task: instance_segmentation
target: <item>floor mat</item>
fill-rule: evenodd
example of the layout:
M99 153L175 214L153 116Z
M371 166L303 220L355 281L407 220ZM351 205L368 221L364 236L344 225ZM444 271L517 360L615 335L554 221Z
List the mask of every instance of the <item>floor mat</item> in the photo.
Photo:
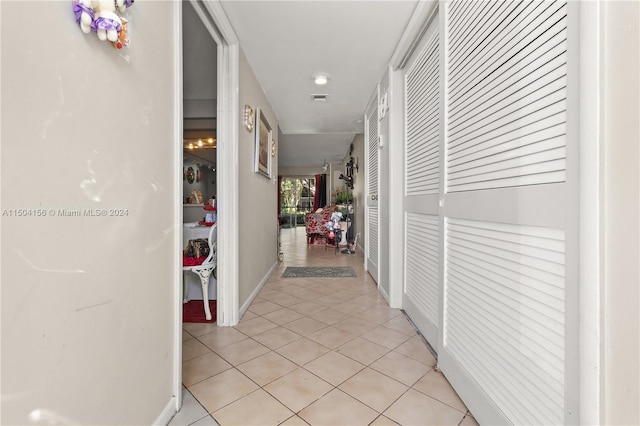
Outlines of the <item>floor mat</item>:
M358 277L352 267L287 267L283 273L281 278L299 278L322 277Z
M216 322L216 306L217 308L216 300L209 300L209 304L212 316L212 320L206 320L204 308L203 300L191 300L188 302L183 304L183 323L211 323Z

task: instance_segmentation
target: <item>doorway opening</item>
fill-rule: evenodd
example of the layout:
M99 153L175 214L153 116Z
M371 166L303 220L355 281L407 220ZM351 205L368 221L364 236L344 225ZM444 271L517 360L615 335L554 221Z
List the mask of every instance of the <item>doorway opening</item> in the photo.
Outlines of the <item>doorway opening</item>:
M306 213L312 211L314 204L314 200L316 188L315 177L283 177L280 186L280 201L281 205L280 216L280 223L283 228L294 228L298 226L304 226L304 218Z
M182 86L183 136L182 142L183 152L183 178L182 182L183 214L183 248L186 248L191 239L208 238L210 226L218 221L217 209L214 204L217 197L217 148L218 144L217 127L218 94L217 69L218 64L217 55L218 46L194 7L190 2L184 2L182 12L182 34L183 82ZM183 273L183 302L203 300L203 290L199 278L195 273ZM217 274L214 270L208 286L208 300L217 300Z
M215 195L217 211L217 287L210 297L217 297L216 322L218 326L236 325L239 319L238 294L238 201L236 160L238 155L238 112L239 50L238 41L219 3L208 0L188 0L174 3L175 29L175 103L174 107L175 127L174 137L181 145L175 145L175 156L174 175L176 180L175 199L176 230L174 244L176 251L176 265L174 279L174 387L177 410L182 406L182 331L183 299L182 258L184 222L195 221L206 214L201 205ZM185 187L191 175L194 182L201 184L195 206L187 202L194 195L192 187ZM206 91L195 81L204 77L208 87ZM196 217L186 217L185 209L194 210L188 214ZM202 51L211 56L206 60L202 58ZM188 144L196 144L199 148L190 148ZM219 163L227 166L219 169ZM193 177L189 171L190 166L193 170Z

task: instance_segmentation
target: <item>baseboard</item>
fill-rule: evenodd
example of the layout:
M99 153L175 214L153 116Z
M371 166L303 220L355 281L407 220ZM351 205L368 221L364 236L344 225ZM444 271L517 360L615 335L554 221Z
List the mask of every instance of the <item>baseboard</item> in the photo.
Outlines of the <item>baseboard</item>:
M252 303L264 286L269 279L272 273L278 266L279 262L276 261L264 277L245 302L240 308L239 315L240 319L246 312Z
M378 286L378 290L379 292L383 297L386 301L389 306L389 296L388 294L382 287Z
M163 410L156 420L154 421L153 426L164 426L168 425L171 420L177 412L176 401L176 397L172 396Z

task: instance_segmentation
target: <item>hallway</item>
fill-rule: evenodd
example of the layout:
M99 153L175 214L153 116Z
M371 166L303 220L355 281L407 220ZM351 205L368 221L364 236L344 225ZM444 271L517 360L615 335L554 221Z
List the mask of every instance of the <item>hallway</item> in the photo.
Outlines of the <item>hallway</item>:
M186 388L183 408L169 424L228 425L435 425L472 425L477 424L441 373L434 370L435 360L423 341L400 311L389 308L363 267L363 255L359 252L353 255L337 254L321 245L307 246L304 228L282 229L281 239L284 261L274 272L237 326L219 328L212 324L184 324L183 349L183 383ZM358 278L280 278L286 266L352 266Z

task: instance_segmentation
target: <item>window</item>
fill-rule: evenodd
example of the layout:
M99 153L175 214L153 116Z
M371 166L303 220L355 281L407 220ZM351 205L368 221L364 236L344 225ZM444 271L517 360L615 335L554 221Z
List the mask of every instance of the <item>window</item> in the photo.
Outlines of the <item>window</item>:
M313 209L315 193L315 178L283 178L281 182L281 211L280 215L281 223L284 227L304 226L304 215Z

